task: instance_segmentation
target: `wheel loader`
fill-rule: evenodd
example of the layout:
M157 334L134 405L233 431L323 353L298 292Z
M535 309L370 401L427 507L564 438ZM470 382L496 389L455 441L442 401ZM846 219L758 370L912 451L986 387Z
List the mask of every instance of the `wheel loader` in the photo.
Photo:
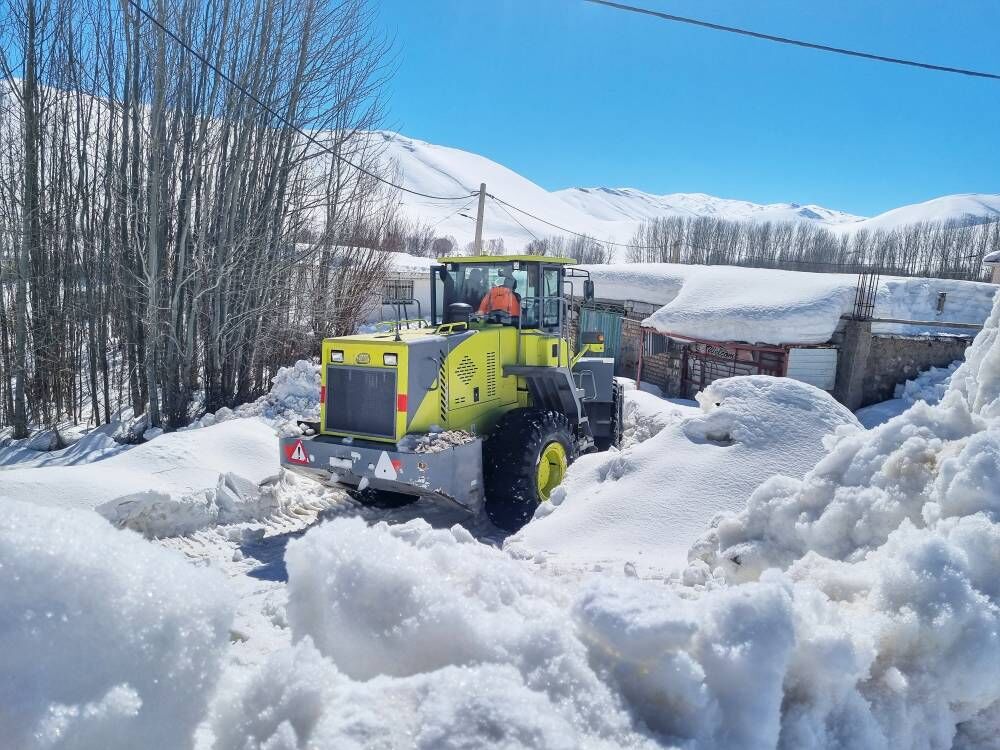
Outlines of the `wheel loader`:
M372 333L324 339L321 349L321 417L313 436L281 439L280 453L282 466L361 495L382 493L425 498L476 513L483 509L497 526L511 531L520 528L563 480L569 464L580 454L619 445L622 426L622 389L614 377L614 359L604 356L604 336L598 332L581 332L579 351L573 352L566 333L575 295L587 303L595 297L590 274L567 258L517 255L451 257L430 268L430 321L396 321Z

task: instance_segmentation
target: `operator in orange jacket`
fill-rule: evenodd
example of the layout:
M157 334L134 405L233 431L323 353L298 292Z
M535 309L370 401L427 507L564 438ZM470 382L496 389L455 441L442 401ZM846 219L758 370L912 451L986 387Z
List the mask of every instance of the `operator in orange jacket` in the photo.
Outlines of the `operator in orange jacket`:
M516 280L511 276L504 276L503 285L492 287L483 298L478 309L479 314L487 314L497 311L504 312L513 317L519 317L521 310L520 302L514 292L516 288Z

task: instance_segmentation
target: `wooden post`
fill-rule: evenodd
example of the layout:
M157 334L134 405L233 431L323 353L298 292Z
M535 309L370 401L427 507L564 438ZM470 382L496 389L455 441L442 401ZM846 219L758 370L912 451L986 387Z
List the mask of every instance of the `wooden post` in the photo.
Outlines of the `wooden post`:
M481 182L479 194L475 233L474 253L478 255L483 255L482 237L486 191L486 184Z

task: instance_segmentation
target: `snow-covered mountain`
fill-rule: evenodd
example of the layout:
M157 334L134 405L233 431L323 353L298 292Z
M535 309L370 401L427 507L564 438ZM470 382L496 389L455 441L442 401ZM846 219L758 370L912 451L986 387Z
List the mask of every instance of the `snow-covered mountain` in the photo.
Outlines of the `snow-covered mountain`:
M1000 220L1000 194L967 194L947 196L898 208L868 219L818 205L793 203L759 204L747 201L721 198L701 193L678 193L655 195L631 188L572 188L551 192L504 166L480 155L387 132L377 134L384 140L385 158L395 163L406 187L433 195L456 196L475 192L484 181L489 192L537 216L538 220L507 209L491 200L486 203L484 238L503 238L507 249L518 249L533 238L562 233L547 222L605 240L627 242L643 220L668 216L707 216L738 220L810 222L842 233L866 229L889 229L921 222L953 221L970 224ZM461 244L470 241L474 234L475 197L457 201L439 201L403 194L403 209L409 217L433 226L436 235L453 235Z

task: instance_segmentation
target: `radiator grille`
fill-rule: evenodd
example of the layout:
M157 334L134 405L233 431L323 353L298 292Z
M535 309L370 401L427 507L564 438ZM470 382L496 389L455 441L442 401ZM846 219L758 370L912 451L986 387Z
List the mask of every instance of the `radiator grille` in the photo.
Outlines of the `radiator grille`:
M324 427L326 431L381 437L394 437L396 416L396 370L365 367L327 365L325 417Z

